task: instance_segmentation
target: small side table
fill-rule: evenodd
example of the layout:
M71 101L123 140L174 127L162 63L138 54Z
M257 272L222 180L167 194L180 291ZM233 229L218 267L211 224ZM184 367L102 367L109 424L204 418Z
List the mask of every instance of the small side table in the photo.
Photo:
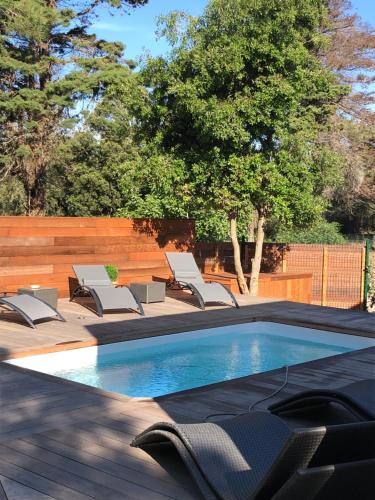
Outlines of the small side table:
M57 308L58 288L43 287L38 288L19 288L18 291L19 294L27 294L33 296L46 302L56 309Z
M141 302L145 303L158 302L165 302L165 283L159 282L148 282L146 283L131 283L130 286L131 290L135 293Z

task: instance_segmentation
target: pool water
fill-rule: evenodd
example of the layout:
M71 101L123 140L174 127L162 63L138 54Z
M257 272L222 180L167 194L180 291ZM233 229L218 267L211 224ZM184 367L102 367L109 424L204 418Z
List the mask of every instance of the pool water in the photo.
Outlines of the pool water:
M92 386L134 397L153 397L279 368L285 365L291 365L344 353L374 344L371 339L284 325L262 322L257 322L140 340L38 356L12 361L14 363Z

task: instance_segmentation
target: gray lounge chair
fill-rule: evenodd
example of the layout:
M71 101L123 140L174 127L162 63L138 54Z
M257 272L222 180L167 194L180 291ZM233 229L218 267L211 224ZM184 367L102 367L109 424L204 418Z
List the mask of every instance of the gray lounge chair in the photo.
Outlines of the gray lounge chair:
M104 265L72 265L73 269L76 275L79 285L73 292L71 296L71 301L82 293L91 295L95 302L98 316L102 317L105 310L112 310L127 309L136 311L144 316L144 310L137 296L126 286L115 287L109 277Z
M215 282L206 283L203 278L198 268L192 253L184 252L167 252L166 257L173 274L175 282L182 288L189 289L197 297L201 309L205 310L205 304L209 302L218 302L228 304L228 302L235 307L240 308L232 292L226 288L223 284Z
M135 438L132 445L152 452L153 447L162 445L164 450L166 444L174 446L195 480L205 499L242 500L284 498L300 500L305 497L274 497L281 489L298 471L306 469L311 465L316 468L325 465L323 454L318 451L321 447L333 449L331 459L334 455L335 443L344 441L352 435L365 437L374 433L375 422L362 422L335 426L291 429L281 418L266 412L250 412L221 422L192 424L160 423L153 425ZM354 451L353 460L368 460L367 456L361 457L360 452ZM363 444L359 439L359 448Z
M0 306L9 309L13 310L21 315L24 319L32 328L36 328L36 327L34 322L41 319L52 318L57 318L60 320L65 322L65 320L59 312L49 304L42 300L26 294L18 294L20 295L8 296L9 295L0 296Z
M351 413L359 420L375 420L375 379L368 379L352 383L338 389L331 390L327 389L317 389L304 391L275 403L267 407L271 413L281 416L294 414L309 411L309 410L334 403L341 405Z

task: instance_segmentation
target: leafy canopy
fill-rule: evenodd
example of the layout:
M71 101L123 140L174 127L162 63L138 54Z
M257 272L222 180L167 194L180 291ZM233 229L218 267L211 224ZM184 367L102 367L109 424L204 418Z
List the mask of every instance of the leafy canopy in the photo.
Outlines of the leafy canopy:
M316 0L307 0L301 10L298 0L225 0L212 0L201 18L187 18L175 13L165 19L161 31L175 45L168 59L157 58L149 61L143 72L145 83L151 87L154 106L149 122L150 128L162 135L161 144L167 150L184 159L190 167L191 184L198 203L222 210L228 215L237 214L253 206L264 216L272 215L288 222L296 219L307 222L317 216L323 208L323 204L316 199L315 184L318 173L313 160L316 133L335 109L336 100L347 90L336 82L335 75L323 66L317 54L326 41L321 31L327 20L326 2Z

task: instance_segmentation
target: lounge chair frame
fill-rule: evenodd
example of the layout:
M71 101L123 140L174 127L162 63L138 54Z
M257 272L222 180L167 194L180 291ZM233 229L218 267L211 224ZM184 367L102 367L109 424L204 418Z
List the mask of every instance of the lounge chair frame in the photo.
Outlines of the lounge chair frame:
M16 305L11 303L6 300L6 298L9 294L7 291L4 296L0 296L0 307L8 308L8 310L12 310L18 313L28 324L30 326L34 329L36 329L36 325L29 315L21 308ZM58 312L56 308L55 308L47 302L39 298L34 297L34 299L38 300L46 305L52 309L55 313L58 319L63 322L66 322L65 318ZM16 293L12 295L17 295ZM44 318L39 318L42 319Z

